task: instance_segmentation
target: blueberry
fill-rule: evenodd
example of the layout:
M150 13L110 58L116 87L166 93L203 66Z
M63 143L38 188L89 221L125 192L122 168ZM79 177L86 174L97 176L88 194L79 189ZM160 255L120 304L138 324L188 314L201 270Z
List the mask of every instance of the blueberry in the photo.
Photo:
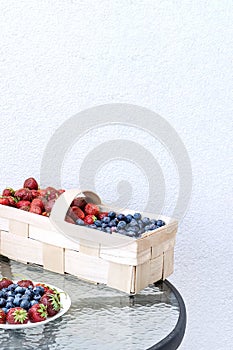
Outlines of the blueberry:
M136 213L133 215L134 219L139 220L141 219L141 214L140 213Z
M154 224L152 224L148 227L150 227L150 230L154 230L158 228L159 227Z
M138 226L138 225L137 221L133 218L130 223L129 225L132 227L133 226Z
M25 299L23 299L20 304L20 308L21 307L27 310L30 308L30 301Z
M110 233L111 233L111 228L110 227L106 227L105 232Z
M37 286L33 288L33 291L34 295L42 295L44 292L44 288L40 286Z
M157 225L157 221L155 219L151 219L151 224L153 224Z
M1 291L5 293L6 291L7 293L7 288L2 288L2 290Z
M97 227L101 227L102 224L100 220L96 220L94 223Z
M10 290L10 291L7 292L7 296L9 297L13 296L14 297L15 296L15 292Z
M33 298L33 300L39 301L41 297L41 295L39 294L35 294Z
M148 225L144 227L145 232L148 231L150 231L150 225Z
M13 302L7 302L5 306L7 309L13 308L14 306Z
M150 223L150 219L148 217L144 217L143 219L142 217L142 221L144 225L149 225Z
M97 227L97 230L102 231L102 227Z
M6 301L9 302L13 302L14 298L13 296L8 296L10 297L7 297Z
M165 225L165 222L162 220L157 220L157 226L159 226L160 227Z
M85 224L83 220L79 218L79 219L76 220L76 224L79 225L84 226L84 224Z
M102 228L107 228L109 226L107 225L109 224L103 223L101 225Z
M128 231L126 234L126 236L133 237L135 237L135 232L131 231Z
M16 294L19 293L23 294L26 290L26 288L18 286L17 288L16 286L15 292Z
M142 229L144 228L144 224L141 222L139 223L138 224L139 228Z
M94 224L92 224L88 226L89 228L96 229L98 227Z
M14 301L13 299L13 304L17 307L19 307L22 300L20 297L15 297Z
M111 220L109 223L109 227L117 226L116 225L116 221L115 220Z
M8 286L7 289L9 291L14 291L15 289L18 285L16 284L12 284Z
M125 221L125 218L127 220L124 214L118 214L117 217L118 220L121 221Z
M0 298L0 308L4 307L6 304L6 300L4 298Z
M3 293L1 289L0 294L0 298L4 298L5 297L5 293L4 292Z
M111 220L115 218L116 217L116 213L114 211L110 211L108 214L108 218L109 216Z
M139 228L138 226L133 226L132 228L131 226L131 231L135 233L138 233L140 229Z
M138 233L139 234L141 235L142 234L145 232L145 229L143 228L139 230Z
M34 305L39 303L39 301L35 300L31 300L30 303L30 307Z
M107 216L102 219L102 223L109 224L109 223L111 220L111 218Z
M124 221L119 221L118 225L117 223L117 228L122 229L126 227L126 222Z
M127 223L130 223L133 217L131 214L129 214L125 216L125 219Z
M32 290L26 290L24 294L24 296L28 296L29 299L33 297L34 294Z

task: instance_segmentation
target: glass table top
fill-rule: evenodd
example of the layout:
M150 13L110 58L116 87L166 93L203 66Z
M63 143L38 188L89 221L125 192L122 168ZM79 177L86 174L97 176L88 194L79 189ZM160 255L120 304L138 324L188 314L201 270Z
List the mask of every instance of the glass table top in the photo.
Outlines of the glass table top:
M32 328L17 330L6 330L0 329L0 350L23 349L34 349L43 350L47 349L66 350L90 350L94 349L111 350L127 349L125 350L145 350L153 346L166 337L176 326L179 316L179 304L170 286L164 282L160 282L146 288L136 295L131 296L100 284L96 285L80 280L72 275L62 275L44 270L40 266L32 264L24 264L10 260L0 255L0 275L15 280L26 278L36 281L47 283L60 288L68 293L72 302L71 307L67 313L60 318L49 323Z

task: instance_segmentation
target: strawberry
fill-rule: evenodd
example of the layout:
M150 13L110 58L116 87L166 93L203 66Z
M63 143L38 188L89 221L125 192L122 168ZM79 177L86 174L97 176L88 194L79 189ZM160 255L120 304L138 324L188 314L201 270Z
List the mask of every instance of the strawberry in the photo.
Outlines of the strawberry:
M17 202L17 199L12 196L8 196L7 198L9 201L9 205L13 207L15 207Z
M72 206L69 210L69 215L72 219L76 221L79 218L83 220L85 216L84 212L78 207L74 206Z
M24 279L26 280L21 280L16 283L21 287L29 288L27 287L31 286L34 287L34 285L32 281L30 280L28 280Z
M29 210L29 212L40 215L42 215L42 210L39 206L33 205L32 204Z
M98 219L101 220L105 217L108 216L108 212L102 212L98 214Z
M21 200L16 203L16 207L19 209L22 207L30 207L31 206L31 202L27 200Z
M4 288L6 288L11 284L13 284L13 281L5 277L4 277L0 279L0 290Z
M39 206L43 212L44 208L44 206L43 202L40 198L36 198L32 200L31 205L31 206L36 205L34 206Z
M8 197L0 196L0 204L7 206L11 205L10 204Z
M24 188L17 190L15 193L15 198L16 196L19 200L23 200L30 201L32 200L32 195L30 190L26 188Z
M97 218L93 215L87 215L84 219L85 224L86 224L90 225L94 223Z
M44 203L44 207L46 212L49 213L50 213L55 202L55 199L50 199L52 200L46 201Z
M74 206L81 208L79 209L84 209L87 203L84 198L79 197L77 198L76 198L72 201L71 206L71 207Z
M100 211L98 206L92 203L88 203L85 207L85 213L89 215L93 215L97 216L98 215Z
M63 189L59 189L58 192L59 196L60 195L66 191Z
M29 318L32 323L40 322L46 320L48 316L47 310L47 306L41 303L37 304L35 304L29 309L28 314Z
M24 183L24 186L22 187L27 188L31 190L38 190L38 184L36 180L32 177L27 179L26 179Z
M37 190L31 190L32 199L36 198L40 196L40 192Z
M0 310L0 324L5 324L6 322L6 316L5 312L1 309Z
M68 215L66 215L65 220L67 222L73 224L75 224L75 221Z
M29 206L23 206L18 209L29 212L30 208Z
M6 316L6 321L10 324L24 324L28 323L29 317L28 319L28 314L26 310L20 307L14 307L16 308L11 308L8 312Z
M4 188L2 195L5 196L14 196L15 191L11 188L6 188L5 190Z
M40 302L41 303L47 306L48 317L49 316L53 316L57 314L60 310L61 309L60 296L58 292L54 293L51 293L47 292L41 297Z

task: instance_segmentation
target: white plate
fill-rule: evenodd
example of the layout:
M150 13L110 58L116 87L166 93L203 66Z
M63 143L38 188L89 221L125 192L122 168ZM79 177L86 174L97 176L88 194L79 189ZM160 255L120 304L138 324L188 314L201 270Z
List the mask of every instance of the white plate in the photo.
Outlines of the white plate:
M69 309L71 305L71 300L68 294L59 288L43 282L32 282L35 284L39 283L43 283L47 285L52 288L56 289L60 293L60 300L62 307L58 313L55 316L49 317L45 320L40 322L33 323L29 321L25 324L11 325L13 324L0 324L0 328L3 329L19 329L30 328L47 324L49 322L53 321L58 318L65 314ZM13 283L17 283L17 280L16 282Z

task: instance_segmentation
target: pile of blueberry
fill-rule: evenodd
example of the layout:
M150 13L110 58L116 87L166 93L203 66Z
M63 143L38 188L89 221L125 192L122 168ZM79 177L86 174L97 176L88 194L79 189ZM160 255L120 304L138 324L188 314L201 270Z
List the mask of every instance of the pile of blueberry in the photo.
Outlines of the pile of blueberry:
M116 232L120 234L125 235L131 237L139 238L144 232L155 230L165 225L165 221L159 220L150 219L147 217L142 217L140 213L136 213L133 215L130 214L126 215L122 214L118 214L110 210L107 215L100 219L95 220L93 224L87 225L85 223L83 220L79 219L76 222L77 225L86 226L90 228L95 229L109 233Z
M6 314L11 308L20 307L26 309L24 310L29 310L33 305L39 303L39 301L44 293L45 292L43 287L42 286L38 286L32 287L31 285L26 288L27 287L22 287L14 283L5 288L0 289L0 307Z

